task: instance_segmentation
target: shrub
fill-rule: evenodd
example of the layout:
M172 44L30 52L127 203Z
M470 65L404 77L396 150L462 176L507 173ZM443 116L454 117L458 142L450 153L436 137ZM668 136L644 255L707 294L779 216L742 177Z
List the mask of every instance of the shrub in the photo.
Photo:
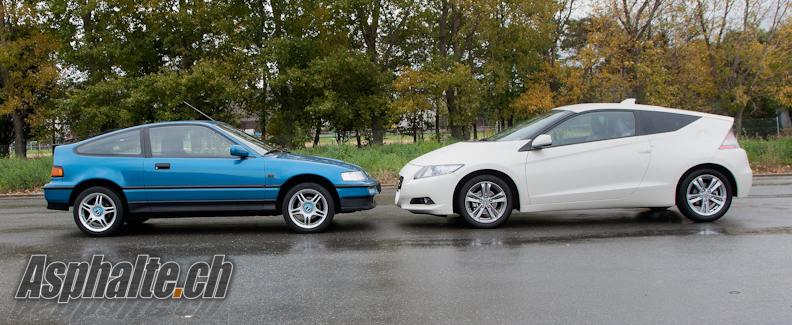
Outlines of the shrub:
M747 152L751 166L755 173L773 173L792 172L792 137L782 137L770 140L754 139L748 139L740 140L740 145Z
M51 169L53 165L53 160L52 156L44 156L46 157L25 159L17 158L10 158L0 159L0 192L21 191L33 189L40 187L49 182L51 178Z
M326 145L296 150L295 153L338 159L347 162L357 165L365 169L370 175L384 184L395 184L398 179L398 173L405 164L417 157L451 143L452 142L439 143L432 141L424 141L415 143L394 143L382 146L375 146L358 149L350 145Z

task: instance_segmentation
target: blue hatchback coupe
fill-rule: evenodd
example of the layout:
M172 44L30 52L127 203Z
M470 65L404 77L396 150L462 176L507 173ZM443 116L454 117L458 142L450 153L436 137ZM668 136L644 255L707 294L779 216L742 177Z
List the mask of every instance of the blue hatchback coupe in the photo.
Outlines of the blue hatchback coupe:
M90 236L107 236L117 231L123 223L141 223L152 217L277 215L281 214L292 229L301 233L321 232L329 226L335 213L373 209L376 205L373 198L381 189L379 183L358 166L337 160L295 154L277 149L225 123L200 121L184 121L149 124L117 131L80 142L56 147L51 182L43 187L49 209L66 210L73 206L74 221L81 231Z

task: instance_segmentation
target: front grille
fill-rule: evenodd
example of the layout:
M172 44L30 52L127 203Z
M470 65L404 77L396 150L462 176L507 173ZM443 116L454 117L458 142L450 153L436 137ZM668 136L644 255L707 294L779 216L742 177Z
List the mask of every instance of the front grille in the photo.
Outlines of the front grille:
M397 184L397 190L400 190L402 185L403 180L403 176L400 176Z

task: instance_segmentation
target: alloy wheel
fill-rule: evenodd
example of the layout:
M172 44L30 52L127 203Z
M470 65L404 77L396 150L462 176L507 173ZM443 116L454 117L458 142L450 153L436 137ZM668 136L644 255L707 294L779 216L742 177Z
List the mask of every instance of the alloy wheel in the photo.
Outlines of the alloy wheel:
M480 223L491 223L496 221L503 216L507 209L507 199L506 194L502 188L496 183L488 181L483 181L473 185L467 192L465 196L464 206L469 216L474 220Z
M727 193L725 185L718 177L708 174L704 174L697 177L688 185L686 193L687 203L690 208L695 212L703 216L710 216L715 214L722 210L725 206Z
M289 201L288 208L289 217L298 227L305 229L310 229L315 228L321 225L328 215L328 205L325 197L318 191L310 189L303 189L294 194Z
M80 202L79 208L79 220L84 227L92 232L99 233L105 231L114 225L117 217L116 209L117 209L115 202L107 195L103 193L93 193L88 195Z

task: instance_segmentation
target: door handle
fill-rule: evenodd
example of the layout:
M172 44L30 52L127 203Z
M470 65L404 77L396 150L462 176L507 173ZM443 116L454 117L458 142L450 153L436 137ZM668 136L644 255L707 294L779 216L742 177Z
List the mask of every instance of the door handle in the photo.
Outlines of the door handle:
M155 166L155 170L169 170L170 168L170 164L168 163L156 163Z
M649 153L651 153L652 149L652 147L650 146L648 147L642 148L638 150L638 153L644 154Z

